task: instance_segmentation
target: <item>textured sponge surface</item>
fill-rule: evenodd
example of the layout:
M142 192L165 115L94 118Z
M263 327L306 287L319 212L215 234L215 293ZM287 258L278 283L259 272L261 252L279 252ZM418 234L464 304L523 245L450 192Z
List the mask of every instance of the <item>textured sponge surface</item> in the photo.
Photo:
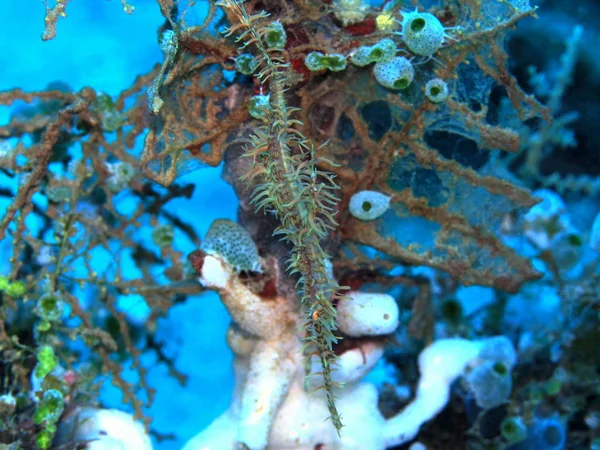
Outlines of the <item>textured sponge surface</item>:
M206 254L215 254L219 255L238 271L249 271L262 272L258 251L255 244L250 236L242 226L228 219L218 219L213 222L202 243L201 248Z

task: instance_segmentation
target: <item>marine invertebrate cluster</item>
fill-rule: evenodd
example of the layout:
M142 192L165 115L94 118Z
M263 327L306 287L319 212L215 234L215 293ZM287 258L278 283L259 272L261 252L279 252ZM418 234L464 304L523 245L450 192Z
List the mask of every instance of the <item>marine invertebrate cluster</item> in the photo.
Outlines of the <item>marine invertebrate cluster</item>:
M526 189L481 169L494 153L518 154L524 138L495 118L494 88L505 93L520 120L549 120L549 110L520 89L507 67L503 39L518 21L535 13L527 0L437 1L403 13L395 1L381 8L356 1L223 1L207 4L205 23L188 27L175 2L159 1L165 21L157 36L165 60L114 97L88 88L75 92L62 88L30 93L17 90L0 94L0 105L29 102L32 109L15 113L11 124L0 126L0 136L12 142L0 155L2 170L15 180L5 216L0 219L0 238L12 255L10 267L0 279L1 300L17 312L22 299L32 300L33 333L17 332L30 340L25 345L0 332L0 343L13 353L15 392L24 390L31 371L37 393L40 446L46 446L60 420L48 413L52 405L71 409L77 388L62 390L44 384L45 377L62 385L72 350L65 342L77 335L93 350L94 360L122 388L140 416L142 404L134 386L121 377L123 354L139 368L141 385L152 397L139 356L143 344L176 374L167 357L151 338L158 316L169 307L204 289L217 290L234 320L227 339L235 355L236 390L230 410L188 446L244 444L250 448L299 448L380 449L408 441L449 402L452 381L462 376L462 388L484 412L506 402L517 391L518 369L507 345L493 347L492 341L447 337L481 335L476 320L502 330L507 295L539 276L540 260L560 266L556 272L561 296L571 288L560 272L578 266L588 237L574 228L559 201L546 212L546 201L525 212L539 200ZM386 420L377 409L377 391L362 378L383 355L381 336L394 332L401 320L404 326L397 337L415 336L427 343L419 362L421 374L412 403ZM220 166L239 198L239 223L217 220L201 243L194 218L188 222L164 206L172 199L190 199L196 187L177 178L196 164ZM488 286L494 293L494 305L468 314L453 294L458 284ZM535 423L506 420L504 441L517 443L537 430ZM512 245L517 222L533 247L537 268ZM200 273L202 287L191 281L184 260L183 241L202 249L191 258ZM118 306L130 296L151 310L143 320L133 320ZM558 358L571 347L570 333L580 332L575 320L551 353ZM585 308L572 307L582 318L596 307L593 294L574 289ZM401 315L392 296L371 291L400 293L407 304ZM358 437L353 427L368 420L373 435ZM95 266L98 253L107 254L111 263L97 271ZM598 249L597 225L592 225L589 245ZM95 291L91 303L83 305L83 288ZM43 221L39 230L28 229L31 215ZM136 199L125 213L120 198ZM7 314L9 333L19 322ZM525 417L525 413L511 406L511 417ZM131 327L147 320L146 331ZM136 276L130 277L124 267L135 268ZM137 233L144 226L153 227L150 233ZM341 430L341 414L350 426Z
M350 55L350 61L355 65L362 67L366 66L372 63L384 62L393 59L396 55L397 50L395 42L391 39L385 38L374 44L369 46L361 46L354 50Z

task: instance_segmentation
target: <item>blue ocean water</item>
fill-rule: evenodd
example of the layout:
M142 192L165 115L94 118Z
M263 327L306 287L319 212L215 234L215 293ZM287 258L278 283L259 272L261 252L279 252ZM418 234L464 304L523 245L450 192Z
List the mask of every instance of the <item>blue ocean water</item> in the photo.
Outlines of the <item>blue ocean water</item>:
M164 21L154 0L136 0L134 14L125 14L118 0L71 1L67 9L67 16L58 22L56 39L45 42L41 40L44 22L44 4L36 0L5 0L0 5L0 90L17 87L29 91L42 90L51 82L62 81L76 91L87 85L114 96L130 85L136 75L147 72L163 58L157 42L157 29ZM225 332L230 320L216 293L189 297L185 303L173 307L166 318L161 319L157 338L165 342L165 350L175 361L175 367L189 377L187 385L183 388L150 353L143 356L144 365L150 369L148 381L157 391L153 406L145 412L153 418L152 428L162 435L173 435L175 439L154 442L156 450L179 450L185 441L205 427L228 406L232 384L231 353L225 342ZM231 187L220 179L221 167L201 169L183 176L180 181L196 183L193 199L172 201L166 208L193 226L201 237L215 218L236 219L237 200ZM126 408L121 402L122 393L106 381L100 402L107 407ZM147 306L140 301L121 306L131 317L143 320L148 313ZM10 110L0 106L0 124L8 123ZM175 247L186 254L195 249L176 242ZM0 185L8 186L15 182L0 174ZM0 211L9 206L8 198L1 198ZM106 263L99 254L98 268ZM134 382L136 376L131 372L128 378ZM120 197L120 202L127 205L128 199ZM0 269L5 269L8 261L4 260ZM6 253L8 248L0 248L0 252Z

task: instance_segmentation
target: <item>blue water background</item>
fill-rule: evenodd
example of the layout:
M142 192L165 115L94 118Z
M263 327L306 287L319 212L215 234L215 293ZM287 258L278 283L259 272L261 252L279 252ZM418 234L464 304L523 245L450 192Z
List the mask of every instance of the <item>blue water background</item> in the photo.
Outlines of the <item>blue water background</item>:
M18 87L27 91L42 90L52 81L64 81L76 90L89 86L114 96L133 82L136 75L146 73L163 58L157 43L157 29L164 22L155 0L134 0L135 12L130 15L125 14L119 0L74 0L67 5L67 17L59 20L56 38L45 43L41 39L44 22L44 4L38 0L3 0L0 7L0 91ZM208 294L188 298L187 302L173 307L166 319L160 321L158 337L167 343L165 350L175 358L177 368L189 376L187 387L181 387L175 379L169 377L165 365L156 363L156 357L150 353L143 356L144 365L150 368L149 383L158 390L153 406L146 411L153 419L152 427L161 434L175 434L175 440L154 441L156 450L179 450L186 440L203 429L228 406L232 388L231 353L225 343L225 333L230 319L216 294ZM195 227L198 234L203 235L214 218L236 219L237 202L231 187L220 179L221 168L207 168L186 175L180 182L195 182L194 198L172 201L167 208ZM121 403L122 394L106 382L100 401L107 407L128 408ZM143 316L148 312L144 304L131 304L131 314ZM0 123L5 124L9 119L9 108L0 107ZM176 249L187 253L194 249L184 242L175 242ZM15 185L10 179L0 174L0 186ZM0 199L0 212L10 204L6 199ZM190 18L201 16L202 10L191 12ZM126 372L131 381L136 380L134 372ZM7 269L5 260L0 270L4 273ZM99 259L97 263L100 267L107 262ZM2 247L0 253L8 252L8 248Z

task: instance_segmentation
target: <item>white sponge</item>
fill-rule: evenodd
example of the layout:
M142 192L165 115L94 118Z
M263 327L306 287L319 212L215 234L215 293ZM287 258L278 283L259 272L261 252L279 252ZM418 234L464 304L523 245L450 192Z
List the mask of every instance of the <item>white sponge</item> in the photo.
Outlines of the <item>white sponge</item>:
M387 294L352 291L343 297L337 305L339 329L348 335L353 337L368 336L378 336L393 333L399 325L399 311L398 306L394 298Z
M134 419L131 414L115 409L80 408L71 417L60 425L58 436L69 437L73 431L75 441L90 441L87 448L95 450L153 450L152 443L142 424Z

